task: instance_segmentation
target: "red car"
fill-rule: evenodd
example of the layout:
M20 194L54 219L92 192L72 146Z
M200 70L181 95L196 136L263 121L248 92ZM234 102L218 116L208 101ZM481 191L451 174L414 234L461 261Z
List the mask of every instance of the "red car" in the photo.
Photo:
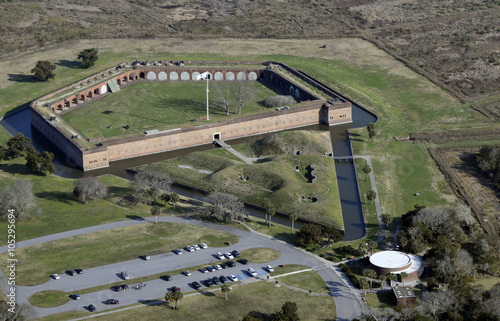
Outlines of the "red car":
M107 299L105 303L107 305L112 305L110 304L114 305L119 304L119 301L115 299Z
M174 292L181 291L181 288L176 286L174 286L170 289Z

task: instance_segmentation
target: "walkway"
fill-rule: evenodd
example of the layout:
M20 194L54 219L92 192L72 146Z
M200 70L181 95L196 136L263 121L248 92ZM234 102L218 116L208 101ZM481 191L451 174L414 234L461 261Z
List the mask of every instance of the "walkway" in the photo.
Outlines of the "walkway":
M247 164L253 164L253 163L258 161L260 159L258 158L250 158L243 155L237 151L231 148L231 146L227 144L223 141L218 139L215 139L214 142L215 144L220 146L224 148L228 151L234 155L239 158Z

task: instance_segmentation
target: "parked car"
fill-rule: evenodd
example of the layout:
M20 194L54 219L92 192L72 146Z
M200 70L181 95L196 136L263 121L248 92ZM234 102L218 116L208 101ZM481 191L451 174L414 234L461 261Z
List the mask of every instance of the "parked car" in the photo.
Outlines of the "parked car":
M195 245L192 246L192 248L196 251L200 250L200 247L199 246L195 244Z
M216 276L215 275L212 279L215 285L217 285L221 284L220 278Z
M142 257L141 258L144 260L150 260L150 256L148 254L144 254L140 256Z
M92 304L91 304L87 307L90 312L95 312L96 310L95 306Z
M238 279L235 275L229 275L228 277L231 281L235 282L239 280Z
M233 249L232 254L235 258L240 257L240 253L236 250L234 250Z
M240 259L239 261L240 263L245 265L248 264L248 260L246 259Z
M173 278L169 275L164 275L159 277L161 278L159 279L162 279L166 281L171 281L172 279Z
M224 254L226 258L232 260L230 259L234 259L234 256L231 254L233 253L227 252L225 253Z
M274 270L271 265L267 265L266 267L267 271L271 273L272 272L274 272Z
M228 279L223 275L221 277L220 275L220 280L223 284L224 283L228 282Z
M209 247L204 243L201 243L200 246L201 249L205 249Z
M215 268L212 266L210 266L206 268L209 270L207 271L211 272L215 271Z
M213 279L209 278L205 280L205 283L207 287L210 287L214 285Z
M84 269L78 268L74 270L77 274L83 274L83 270Z
M232 261L228 261L225 263L229 266L227 267L235 267L236 265L236 263Z
M52 274L51 277L52 278L56 280L60 279L60 276L57 274Z
M181 288L176 286L172 286L174 287L171 287L171 291L174 292L181 291Z
M248 268L247 271L252 277L256 277L257 275L256 271L252 268Z
M182 273L186 276L191 276L191 272L189 271L185 271Z
M123 271L120 273L120 274L123 279L125 280L129 279L129 276L127 272Z
M217 256L219 260L223 260L224 259L224 255L220 252L217 252L216 255Z
M182 254L182 250L181 249L177 249L173 251L178 255L181 255Z
M196 250L191 246L187 246L186 249L188 252L193 252Z
M81 297L77 294L71 294L69 297L74 300L79 300L80 298Z
M202 273L207 273L208 272L207 268L201 268L198 270Z
M197 281L196 281L192 282L193 289L194 287L197 291L198 290L202 288L202 285Z
M119 301L115 299L107 299L105 302L106 305L114 305L119 304Z
M221 270L222 269L221 265L218 265L218 264L214 266L215 270Z
M124 284L120 285L121 289L124 290L128 290L129 288L130 287L126 284Z
M112 290L116 292L120 292L122 291L122 287L120 285L116 285L110 288L112 289Z
M227 263L222 263L219 265L223 268L221 269L227 269L228 267Z
M75 270L69 270L65 272L67 274L71 276L77 275L76 274Z

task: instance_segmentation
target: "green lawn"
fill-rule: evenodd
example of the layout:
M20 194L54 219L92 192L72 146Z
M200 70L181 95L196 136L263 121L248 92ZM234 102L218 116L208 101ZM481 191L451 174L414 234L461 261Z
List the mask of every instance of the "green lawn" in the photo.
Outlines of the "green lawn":
M51 290L47 290L49 291L44 291L33 294L28 299L31 304L38 307L43 307L45 308L59 306L66 303L69 299L69 295L65 293L60 291Z
M326 293L330 293L330 291L324 280L314 271L308 271L290 275L277 278L278 282L282 283L302 289L322 294Z
M87 138L104 137L126 134L142 133L146 130L175 128L190 125L199 125L195 121L200 121L206 117L206 84L202 82L140 82L132 84L116 93L101 98L66 114L61 117ZM258 82L252 82L257 96L241 109L243 114L247 114L267 110L263 102L266 98L276 95L274 91ZM210 121L219 121L227 118L224 107L213 85L210 92ZM234 97L229 111L233 117L237 114ZM130 126L128 130L122 127L126 125Z
M228 242L236 243L239 239L231 234L207 228L184 224L162 222L157 224L149 223L112 229L63 239L23 248L16 249L16 258L21 262L29 262L29 264L20 264L16 270L19 285L29 285L40 284L47 281L50 275L54 273L62 274L66 271L77 267L85 269L108 264L135 259L145 253L152 255L170 252L177 248L182 248L189 244L207 243L211 247L218 247L223 246ZM0 256L7 258L7 253L2 253ZM6 273L5 268L1 269Z

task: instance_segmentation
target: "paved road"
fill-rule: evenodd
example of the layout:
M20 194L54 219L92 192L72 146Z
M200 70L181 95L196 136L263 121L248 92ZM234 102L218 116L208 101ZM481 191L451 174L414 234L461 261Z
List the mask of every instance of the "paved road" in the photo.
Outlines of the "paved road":
M273 240L259 233L246 231L228 226L209 223L201 221L178 217L168 217L160 216L157 220L167 222L185 223L212 228L234 234L239 237L238 243L229 247L219 248L210 248L190 253L186 252L181 255L170 253L154 256L148 261L139 259L107 265L85 270L84 274L74 276L62 275L60 280L51 280L41 285L29 287L18 286L16 299L19 304L28 303L27 299L31 294L46 290L57 290L70 292L91 287L120 281L118 274L122 271L127 271L131 278L146 276L203 264L210 265L219 260L213 254L217 252L224 252L235 249L241 251L249 248L260 247L275 249L281 253L280 259L268 263L274 266L285 264L300 264L308 266L316 270L329 286L337 308L337 320L350 320L358 316L361 312L362 307L359 299L351 290L349 280L330 262L297 248L288 245L281 241ZM195 280L200 281L208 276L236 274L242 277L246 275L244 271L249 267L253 267L264 278L265 273L261 268L267 264L253 264L243 265L238 263L236 267L225 270L203 274L198 271L193 271L190 277L179 275L172 275L173 280L168 282L161 280L147 281L147 287L140 291L132 289L117 293L108 289L88 294L82 295L80 300L71 300L62 306L51 308L34 308L39 317L69 311L80 311L89 304L94 304L99 311L114 308L101 303L109 298L119 299L121 305L126 305L164 297L167 290L172 286L179 286L185 292L195 291L188 284ZM122 226L138 224L151 224L155 218L148 218L144 220L134 220L118 222L65 232L17 243L18 248L64 238ZM6 279L2 273L0 281L1 288L6 292ZM0 252L6 251L6 247L1 247Z

